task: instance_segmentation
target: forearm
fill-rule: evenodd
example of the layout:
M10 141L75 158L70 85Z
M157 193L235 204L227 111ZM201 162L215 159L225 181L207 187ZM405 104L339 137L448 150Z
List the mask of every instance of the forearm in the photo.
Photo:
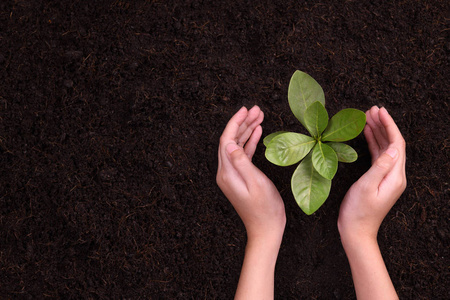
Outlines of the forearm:
M387 270L380 251L376 238L359 237L344 235L341 234L341 239L350 264L353 279L357 297L358 300L365 299L398 299L398 297Z
M281 240L253 241L249 240L246 247L246 251L240 277L235 297L235 299L273 299L274 295L274 273Z

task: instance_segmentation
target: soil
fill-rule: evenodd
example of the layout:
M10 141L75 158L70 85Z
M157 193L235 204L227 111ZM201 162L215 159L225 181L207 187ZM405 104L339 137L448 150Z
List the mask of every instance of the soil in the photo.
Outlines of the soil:
M381 225L379 242L388 270L401 299L449 299L449 103L449 1L303 1L238 1L234 3L218 1L37 1L5 0L0 3L0 294L3 299L83 298L104 299L231 299L235 292L247 238L241 220L215 183L218 141L227 121L241 106L259 105L265 113L264 135L279 130L303 132L287 103L287 90L290 77L296 69L307 72L323 86L330 116L346 107L366 110L374 105L385 106L396 121L407 143L407 189ZM288 221L276 268L275 299L355 299L349 266L336 227L339 205L346 191L370 166L370 156L363 135L349 143L359 152L358 162L340 165L326 204L310 217L298 208L289 189L293 168L280 168L266 161L261 142L253 162L272 179L284 198Z

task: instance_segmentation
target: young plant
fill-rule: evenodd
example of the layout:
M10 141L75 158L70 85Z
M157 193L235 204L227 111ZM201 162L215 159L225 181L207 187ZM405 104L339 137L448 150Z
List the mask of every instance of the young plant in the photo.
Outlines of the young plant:
M342 142L350 140L358 136L364 128L366 121L365 113L359 110L349 108L340 111L329 120L328 114L325 108L325 97L322 88L310 75L297 70L291 78L288 91L288 99L290 107L293 113L303 126L307 129L311 136L298 133L281 131L273 133L265 137L263 142L266 147L265 157L271 162L280 166L288 166L301 162L293 173L291 180L291 187L295 200L303 211L308 215L314 213L327 200L331 186L331 181L337 172L338 162L355 162L358 156L355 150Z

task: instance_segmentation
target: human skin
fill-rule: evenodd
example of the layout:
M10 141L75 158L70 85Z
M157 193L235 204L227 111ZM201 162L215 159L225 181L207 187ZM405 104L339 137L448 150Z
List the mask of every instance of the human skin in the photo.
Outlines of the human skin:
M338 221L338 226L342 243L350 264L356 293L358 299L399 299L385 265L377 241L377 233L384 218L406 188L405 161L406 163L405 142L396 124L385 108L379 108L375 106L366 112L367 122L364 132L372 158L372 166L348 191L341 205Z
M274 292L274 270L285 226L286 220L284 204L278 191L270 179L252 164L251 160L263 130L260 125L263 120L264 116L259 107L255 106L248 111L244 106L229 121L221 137L218 154L219 162L217 177L217 183L236 210L244 223L247 233L247 242L244 260L236 293L235 299L272 299Z
M274 271L286 221L284 204L279 193L273 184L251 161L262 133L261 123L265 117L259 107L255 106L248 111L244 106L229 121L221 137L218 154L219 160L217 183L234 207L241 218L247 231L247 243L245 255L235 299L272 299L274 288ZM338 222L338 226L343 246L348 258L358 299L398 299L377 244L377 235L380 224L406 187L405 164L405 142L393 119L384 108L373 107L366 112L367 122L364 132L372 158L372 166L348 191L341 205Z

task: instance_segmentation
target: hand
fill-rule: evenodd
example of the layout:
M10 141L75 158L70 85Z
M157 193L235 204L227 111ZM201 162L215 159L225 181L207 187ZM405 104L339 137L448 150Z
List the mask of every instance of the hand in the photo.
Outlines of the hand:
M342 243L349 261L357 297L359 299L399 299L390 278L377 243L377 235L380 224L406 187L405 164L406 157L405 152L405 142L395 123L388 113L385 108L372 107L367 113L367 124L364 131L372 158L372 166L348 191L341 205L338 221L338 226Z
M262 133L262 129L260 125L263 120L264 116L259 107L255 106L249 112L244 106L229 121L220 139L219 152L219 163L217 175L217 183L234 207L244 223L248 238L245 255L235 299L273 299L274 289L274 276L275 266L286 222L284 204L280 195L273 183L257 168L253 165L251 161Z
M405 162L406 161L405 148L405 142L397 126L385 108L380 109L375 106L366 112L367 118L367 123L364 132L372 158L372 166L348 191L341 205L338 224L341 235L351 233L369 236L376 239L377 233L381 223L389 211L403 192L406 187Z
M241 108L229 121L221 137L218 154L219 162L217 177L217 183L231 203L243 221L246 228L249 241L260 239L270 239L276 243L280 243L284 230L286 220L284 204L278 191L270 179L254 166L251 160L255 152L257 144L262 134L262 129L260 125L263 121L264 115L260 108L256 106L248 111L245 107Z

